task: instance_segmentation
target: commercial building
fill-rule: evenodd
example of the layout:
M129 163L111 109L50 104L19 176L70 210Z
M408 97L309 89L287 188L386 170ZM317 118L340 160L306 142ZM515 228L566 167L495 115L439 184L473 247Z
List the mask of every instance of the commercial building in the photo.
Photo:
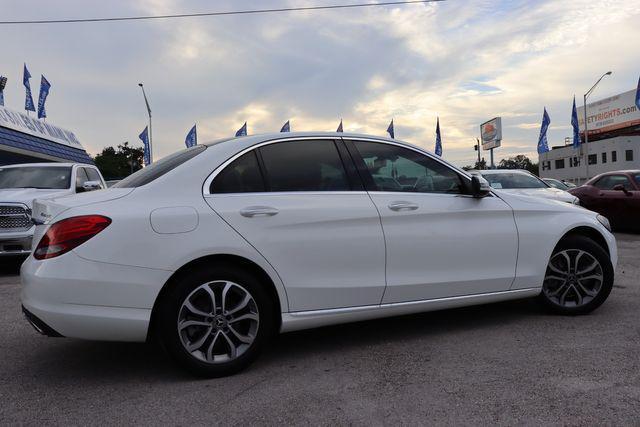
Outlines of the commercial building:
M566 145L553 147L549 152L539 154L540 176L544 178L553 178L572 182L578 185L582 184L592 177L605 172L628 169L640 169L640 112L635 104L635 89L587 105L588 139L588 144L583 144L577 149L572 147L571 142L568 137ZM578 110L579 124L582 142L584 140L584 110L581 106Z
M93 164L93 160L87 153L73 132L64 129L22 113L0 106L0 166L9 164L39 162L76 162Z

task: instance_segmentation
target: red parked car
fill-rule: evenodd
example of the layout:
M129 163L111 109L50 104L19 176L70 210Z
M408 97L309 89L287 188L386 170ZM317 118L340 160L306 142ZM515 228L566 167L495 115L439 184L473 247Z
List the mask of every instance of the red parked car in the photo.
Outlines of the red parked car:
M603 173L593 178L582 186L568 190L572 194L579 198L582 206L603 215L608 218L613 228L620 230L631 230L640 231L640 170L628 170Z

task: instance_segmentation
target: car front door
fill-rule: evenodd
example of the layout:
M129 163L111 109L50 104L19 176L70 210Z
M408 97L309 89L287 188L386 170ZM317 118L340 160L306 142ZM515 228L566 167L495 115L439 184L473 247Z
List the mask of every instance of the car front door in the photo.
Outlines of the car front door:
M364 176L371 197L381 216L387 251L387 287L382 303L391 303L467 295L508 290L514 280L518 247L517 232L512 210L504 201L492 195L478 199L464 193L468 185L462 179L468 179L444 163L411 148L389 143L355 140L346 142Z
M348 153L341 142L330 139L309 140L291 140L268 143L245 153L222 166L215 176L205 197L209 205L232 227L260 252L279 274L285 286L291 312L379 304L385 288L385 245L378 212L364 189Z
M629 192L634 189L628 177L622 174L612 174L601 177L594 185L597 190L594 203L591 209L603 215L609 219L614 227L625 227L628 221L628 212L630 201ZM622 185L627 191L617 190L613 189L618 185Z

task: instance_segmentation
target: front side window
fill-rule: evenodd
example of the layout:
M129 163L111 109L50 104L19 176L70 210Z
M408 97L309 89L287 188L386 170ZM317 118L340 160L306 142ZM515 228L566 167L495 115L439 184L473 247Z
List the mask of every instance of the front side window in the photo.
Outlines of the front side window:
M448 193L459 194L463 192L463 188L461 178L458 173L441 163L413 150L389 144L355 141L354 143L372 176L374 185L377 191L430 193Z
M71 182L71 167L50 167L46 166L38 167L35 166L31 167L10 167L4 168L0 167L0 189L17 188L54 189L66 189L70 188Z
M265 177L269 191L276 192L325 191L350 191L350 185L342 161L337 148L333 140L304 140L274 143L259 148L264 167Z
M210 190L210 194L236 193L259 192L264 192L266 189L255 151L250 151L235 160L219 173L211 183Z
M102 188L102 181L100 175L96 169L90 168L86 168L86 170L88 177L90 181L94 181L100 183L100 184Z
M601 178L593 185L602 190L612 190L615 186L620 184L624 185L624 188L630 190L632 189L631 184L628 178L624 175L609 175Z

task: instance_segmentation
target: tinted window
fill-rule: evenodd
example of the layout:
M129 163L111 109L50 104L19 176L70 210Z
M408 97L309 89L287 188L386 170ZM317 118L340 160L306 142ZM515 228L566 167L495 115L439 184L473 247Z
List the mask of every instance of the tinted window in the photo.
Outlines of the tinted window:
M535 176L524 173L518 173L506 172L504 173L500 173L490 174L486 173L482 176L490 183L491 187L498 189L514 189L537 188L549 188L545 183Z
M413 150L389 144L355 141L355 145L371 174L377 191L408 192L435 193L462 193L462 182L458 173L441 163Z
M260 170L257 158L255 151L250 151L232 162L223 170L218 174L211 184L210 189L210 193L234 193L261 192L265 191L265 185Z
M620 184L624 185L625 188L631 190L632 188L629 180L626 176L622 175L609 175L601 178L593 185L599 189L606 190L613 190L613 187Z
M27 188L50 189L69 189L71 182L71 167L37 167L18 167L4 168L0 167L0 188Z
M590 154L588 157L588 164L591 165L597 164L597 155L595 154Z
M628 161L633 161L633 150L625 150L625 160Z
M640 174L636 174L635 176L634 174L634 179L637 185L640 186Z
M295 141L276 143L259 148L264 163L266 180L270 191L277 192L306 191L345 191L350 189L342 161L334 142L330 140L317 140L313 141Z
M602 157L601 162L604 163L602 164L607 163L607 153L605 152L602 153Z
M611 154L611 160L612 162L616 162L617 160L617 151L612 151Z
M136 172L114 185L112 188L133 188L145 185L165 174L196 156L205 150L207 146L199 145L194 147L179 151L160 160Z
M77 168L76 175L76 188L80 188L83 187L84 183L89 180L89 178L86 172L86 168Z
M555 168L557 169L561 169L565 167L565 163L564 159L559 159L555 160Z

